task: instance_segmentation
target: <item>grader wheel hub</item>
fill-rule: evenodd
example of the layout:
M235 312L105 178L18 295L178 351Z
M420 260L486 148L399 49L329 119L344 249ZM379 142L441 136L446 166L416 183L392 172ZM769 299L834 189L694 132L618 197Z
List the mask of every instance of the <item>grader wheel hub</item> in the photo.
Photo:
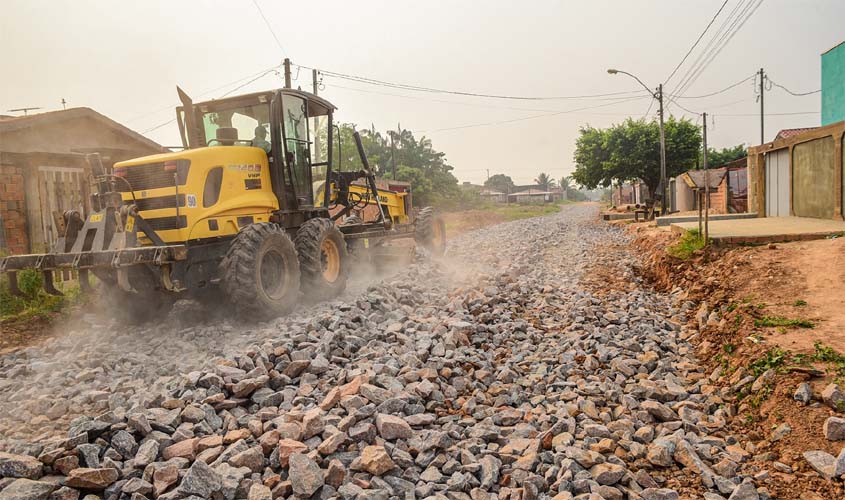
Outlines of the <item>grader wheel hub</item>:
M339 278L341 267L341 261L340 252L335 242L329 239L325 239L321 245L321 253L322 273L325 280L329 282L334 282Z
M269 297L276 300L283 296L285 291L284 258L278 251L272 249L267 251L261 259L260 266L260 278L261 286Z

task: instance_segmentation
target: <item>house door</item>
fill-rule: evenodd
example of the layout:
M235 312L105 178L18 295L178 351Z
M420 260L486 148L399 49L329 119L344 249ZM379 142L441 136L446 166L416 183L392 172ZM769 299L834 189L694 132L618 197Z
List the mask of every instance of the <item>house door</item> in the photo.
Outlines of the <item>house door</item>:
M789 153L789 149L782 149L766 155L765 164L766 190L766 216L773 217L782 217L790 215L790 184Z

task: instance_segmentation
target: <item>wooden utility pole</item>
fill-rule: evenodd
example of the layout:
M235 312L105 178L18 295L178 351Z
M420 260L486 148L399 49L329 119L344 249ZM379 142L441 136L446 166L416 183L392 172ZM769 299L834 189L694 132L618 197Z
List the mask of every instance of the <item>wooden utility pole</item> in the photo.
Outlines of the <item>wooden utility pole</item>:
M704 223L704 231L703 235L704 239L704 245L707 246L709 242L709 223L710 187L709 180L708 157L707 134L707 115L706 111L703 115L703 154L704 172L705 194Z
M396 134L391 133L391 156L392 170L392 174L393 180L396 180L396 163L395 154L396 156L395 142Z
M284 74L285 88L291 88L291 63L289 58L285 58L283 62L284 70Z
M664 123L664 104L663 85L660 84L657 91L657 98L659 102L659 128L660 150L660 174L661 178L660 182L661 190L661 216L665 216L668 214L667 195L668 182L667 178L666 153Z
M761 135L760 144L765 144L764 123L764 95L765 87L764 83L765 79L765 73L763 67L759 71L760 86L759 89L760 113L760 133Z

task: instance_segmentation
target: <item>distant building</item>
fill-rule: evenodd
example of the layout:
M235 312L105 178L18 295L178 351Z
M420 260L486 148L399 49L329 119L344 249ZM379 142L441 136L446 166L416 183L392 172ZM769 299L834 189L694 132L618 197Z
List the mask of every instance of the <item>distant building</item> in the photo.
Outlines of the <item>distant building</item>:
M47 251L58 236L58 224L64 210L77 209L86 215L90 210L90 172L85 157L86 153L99 152L106 167L126 159L164 152L164 147L91 109L82 107L18 117L0 115L0 229L0 250L12 253Z
M845 120L845 40L836 46L823 53L821 57L821 106L822 110L821 119L821 125L826 125Z
M626 182L619 186L612 187L611 194L611 201L613 206L617 206L645 204L647 200L651 198L649 189L644 182L638 180L631 182Z
M515 192L508 195L508 202L539 204L562 200L562 191L558 189L549 189L545 190L538 188L531 188Z
M727 213L742 213L747 212L747 158L742 158L719 167L708 169L705 177L705 171L701 169L690 170L674 178L674 188L671 211L676 212L684 212L698 210L699 204L704 198L707 184L710 184L709 206L712 213L722 214Z
M482 200L495 203L506 203L508 200L508 195L502 192L490 189L481 189L478 193Z

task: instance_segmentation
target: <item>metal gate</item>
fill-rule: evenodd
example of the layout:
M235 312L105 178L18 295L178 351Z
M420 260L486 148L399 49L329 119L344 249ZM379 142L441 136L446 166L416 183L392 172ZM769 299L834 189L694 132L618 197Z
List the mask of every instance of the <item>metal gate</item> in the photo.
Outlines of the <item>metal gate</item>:
M766 188L765 192L766 206L766 216L771 217L782 217L790 215L790 178L789 149L782 149L777 151L767 154L765 158L765 174Z

